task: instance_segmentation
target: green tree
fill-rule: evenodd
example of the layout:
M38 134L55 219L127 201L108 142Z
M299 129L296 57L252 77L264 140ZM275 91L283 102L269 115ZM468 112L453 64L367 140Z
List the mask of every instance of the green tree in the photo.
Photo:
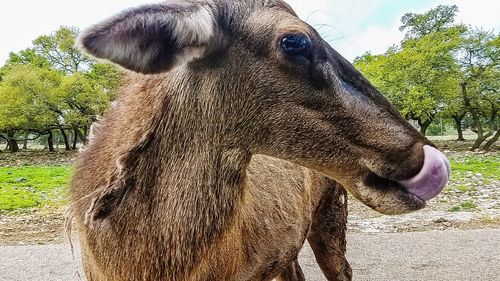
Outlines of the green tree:
M63 102L66 106L65 114L63 117L67 125L71 126L74 130L75 134L86 144L88 140L88 136L92 123L97 121L100 116L110 107L114 92L84 74L80 73L76 73L65 77L61 86L60 91Z
M75 42L79 32L75 27L62 27L52 34L48 35L44 35L39 37L33 41L34 49L36 53L46 59L50 63L53 68L61 71L67 74L71 74L82 71L87 71L93 63L93 60L81 53L75 45Z
M124 75L124 73L115 66L110 64L104 63L93 63L90 69L85 75L91 82L94 86L100 88L108 95L110 100L114 100L115 98L116 90L121 83Z
M30 48L23 50L18 53L15 53L11 52L8 59L6 63L6 67L8 68L9 66L18 65L23 65L30 64L36 67L41 68L50 68L50 64L49 61L42 56L36 53L35 49L31 48Z
M42 132L48 135L49 147L52 150L52 130L57 129L63 138L67 149L71 149L67 130L73 131L73 148L76 148L77 137L86 144L91 125L110 105L115 96L116 89L121 81L123 73L112 65L99 63L82 54L74 45L78 32L77 28L63 27L52 34L41 36L33 41L34 46L18 53L11 53L7 62L0 70L0 84L2 84L5 99L4 112L4 131L0 126L0 131L4 132L0 137L7 139L15 139L15 135L21 132ZM18 81L16 85L10 82L14 76L23 71L27 73L24 83L32 83L35 76L46 84L45 88L38 88L36 103L38 111L32 112L35 116L23 109L16 112L18 120L11 116L7 118L7 111L15 108L32 107L34 99L20 99L16 101L13 97L34 94L25 87L21 87L24 81ZM46 83L48 79L44 79L46 72L58 76L58 83ZM56 117L49 122L33 122L48 115ZM12 128L8 130L10 137L5 131L7 127ZM20 125L19 120L24 120L25 122Z
M4 76L0 88L0 99L2 102L0 105L0 131L5 139L9 139L9 145L12 152L16 152L18 149L16 137L16 132L22 131L51 134L50 128L58 123L58 115L49 109L49 102L47 96L51 93L58 90L62 80L62 76L60 72L48 69L39 68L29 64L25 65L13 65Z
M500 136L498 120L498 104L500 97L498 90L500 86L500 43L499 35L495 35L491 32L470 28L464 36L458 56L462 67L463 77L461 84L463 103L466 110L470 113L472 121L472 129L477 133L477 138L471 150L478 149L489 137L493 136L491 140L486 143L484 149L488 151Z
M444 110L446 98L459 91L456 77L459 72L459 68L454 59L453 52L460 43L461 28L452 28L443 31L431 33L418 38L403 41L401 47L393 47L383 55L376 56L366 55L355 60L355 66L363 72L387 97L401 112L406 118L418 121L422 134L425 134L427 129L437 115Z
M402 26L400 27L400 31L407 31L406 38L417 38L431 34L431 33L444 31L455 26L454 21L459 8L455 5L451 6L444 5L440 5L435 8L428 11L422 14L408 13L401 18Z

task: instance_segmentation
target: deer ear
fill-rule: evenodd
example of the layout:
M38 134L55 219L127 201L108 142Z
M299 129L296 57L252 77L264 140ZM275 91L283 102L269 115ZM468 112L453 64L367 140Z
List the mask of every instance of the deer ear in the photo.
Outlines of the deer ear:
M212 8L207 4L200 3L196 5L185 0L181 0L172 3L148 5L126 11L110 19L92 27L81 35L79 39L79 46L85 52L97 58L108 60L130 70L146 74L165 72L175 67L203 57L214 40L217 27L217 22Z

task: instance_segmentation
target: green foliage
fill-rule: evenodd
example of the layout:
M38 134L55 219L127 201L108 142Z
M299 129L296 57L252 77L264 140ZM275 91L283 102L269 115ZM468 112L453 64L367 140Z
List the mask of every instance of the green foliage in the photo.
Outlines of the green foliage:
M464 36L461 46L460 45L459 59L462 66L463 78L462 82L466 87L466 92L461 94L468 99L470 104L466 104L467 109L471 112L475 127L484 126L488 127L493 130L498 130L498 103L500 100L500 51L499 36L495 35L491 32L470 28Z
M429 127L427 132L429 136L439 136L448 135L448 131L452 128L453 128L453 123L451 120L443 118L436 118Z
M59 97L66 108L63 116L68 124L75 125L82 125L89 124L94 121L98 116L103 114L106 109L110 106L110 94L100 84L81 73L77 73L70 76L66 76L63 81L60 90L61 95Z
M401 20L403 24L400 28L400 32L401 31L407 30L406 38L419 37L424 36L436 32L440 32L449 28L453 26L455 17L458 11L458 7L456 5L450 6L440 5L435 8L427 12L422 14L408 13L403 16Z
M39 208L50 206L58 206L63 204L65 191L71 172L70 167L48 166L27 166L23 167L0 167L0 211L9 211L18 209L38 207Z
M407 32L405 38L399 46L394 46L382 55L367 54L355 60L355 66L363 72L400 111L408 119L414 119L423 127L431 125L431 130L435 129L431 124L436 117L445 118L453 117L458 122L471 119L472 128L478 132L478 140L484 135L492 135L499 128L498 113L500 78L500 37L489 32L454 23L455 16L458 10L456 6L440 6L422 14L409 13L403 16L401 30ZM483 135L484 127L490 128L490 133Z
M459 67L453 57L453 50L459 46L461 29L457 28L452 28L441 32L435 32L416 39L409 39L403 42L400 48L393 47L383 55L373 56L369 54L355 60L355 66L363 72L401 112L404 116L423 122L427 120L432 120L444 105L446 99L459 93Z
M71 74L88 69L91 64L93 63L91 59L82 54L75 46L75 42L78 34L78 29L71 27L62 27L54 33L49 35L44 35L39 37L33 41L34 47L37 53L48 61L49 61L52 67L67 74Z
M50 68L50 63L47 59L40 55L36 53L36 52L32 47L27 49L23 50L18 53L10 53L9 58L6 63L7 67L15 65L31 65L40 68Z
M111 99L114 99L115 90L119 87L123 77L123 73L116 67L114 65L102 63L94 63L91 68L90 71L85 74L87 78L91 81L97 86L101 87L103 91L107 93Z
M74 28L63 27L52 34L41 36L33 41L34 46L18 53L11 53L7 62L0 70L0 134L14 136L19 131L42 133L46 132L50 129L81 129L87 133L90 126L110 105L115 96L115 91L121 81L123 73L112 65L98 63L83 54L74 46L78 30Z
M57 122L57 115L50 110L48 97L57 91L62 79L61 73L48 69L37 68L30 64L24 65L13 65L8 72L4 75L2 83L0 85L0 98L3 102L0 105L0 131L16 129L18 130L25 129L40 130Z

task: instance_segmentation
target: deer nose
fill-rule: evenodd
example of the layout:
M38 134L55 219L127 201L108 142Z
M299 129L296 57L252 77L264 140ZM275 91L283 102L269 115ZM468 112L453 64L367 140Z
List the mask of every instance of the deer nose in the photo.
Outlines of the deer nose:
M429 145L423 145L424 155L424 163L419 173L409 179L400 181L398 182L409 192L417 196L423 200L427 201L437 196L442 190L448 181L451 175L450 163L444 154L435 148Z

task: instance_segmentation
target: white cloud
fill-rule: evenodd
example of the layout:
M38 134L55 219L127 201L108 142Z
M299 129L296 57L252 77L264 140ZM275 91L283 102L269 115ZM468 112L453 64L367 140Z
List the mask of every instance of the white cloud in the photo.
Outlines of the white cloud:
M368 26L355 35L346 38L340 42L337 47L338 51L346 58L351 61L355 58L369 51L373 54L380 54L385 52L388 48L402 40L404 36L398 29L400 25L399 21L396 21L392 26Z
M484 27L487 29L494 29L498 32L500 29L500 18L499 14L500 8L500 1L482 0L438 0L436 5L440 4L449 5L456 5L459 7L458 20L466 24L469 24L473 26Z

